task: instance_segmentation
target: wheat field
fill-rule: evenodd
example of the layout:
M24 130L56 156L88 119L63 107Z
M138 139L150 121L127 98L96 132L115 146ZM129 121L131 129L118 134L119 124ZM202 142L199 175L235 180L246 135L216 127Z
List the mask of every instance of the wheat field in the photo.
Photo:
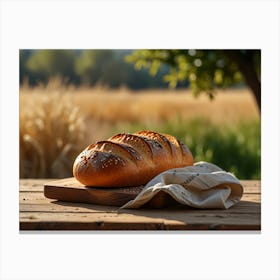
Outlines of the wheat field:
M36 105L45 96L58 95L58 97L63 99L62 104L66 101L74 107L79 108L81 117L84 117L89 126L95 127L99 127L100 136L103 137L103 130L120 123L135 122L156 123L180 117L185 120L197 118L206 119L215 124L235 124L241 121L249 121L259 119L259 114L254 100L252 95L248 89L218 91L214 100L210 101L206 95L202 95L196 98L187 90L149 90L133 92L125 88L114 90L99 87L91 88L84 88L64 87L53 82L45 87L39 87L35 88L23 87L20 90L20 111L29 110L29 108ZM91 136L98 139L99 135L96 134Z
M72 164L75 157L85 146L102 139L106 139L116 132L136 132L129 130L146 129L157 129L164 132L168 125L172 131L173 124L178 126L178 120L180 120L179 126L184 130L184 124L196 119L207 120L207 124L222 127L234 127L241 123L260 122L258 110L251 94L248 89L236 90L226 90L218 92L214 100L210 102L208 97L204 95L196 98L187 90L151 90L132 92L126 88L114 90L99 87L91 88L82 87L78 88L64 86L54 81L45 87L41 86L31 88L25 85L20 88L19 102L20 106L20 169L21 177L53 177L60 178L72 175ZM184 143L189 141L183 138Z

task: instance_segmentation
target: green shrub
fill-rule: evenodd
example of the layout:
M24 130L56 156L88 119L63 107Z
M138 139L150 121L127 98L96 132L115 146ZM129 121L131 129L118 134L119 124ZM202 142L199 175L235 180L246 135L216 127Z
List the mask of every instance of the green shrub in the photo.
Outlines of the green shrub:
M235 124L231 126L227 125L215 125L204 119L195 119L188 121L178 118L174 121L170 121L158 124L128 124L125 128L126 131L135 132L139 130L146 129L156 130L156 131L173 135L180 139L187 145L194 155L195 161L207 161L215 164L225 170L234 173L240 179L261 179L261 133L260 122L254 121Z

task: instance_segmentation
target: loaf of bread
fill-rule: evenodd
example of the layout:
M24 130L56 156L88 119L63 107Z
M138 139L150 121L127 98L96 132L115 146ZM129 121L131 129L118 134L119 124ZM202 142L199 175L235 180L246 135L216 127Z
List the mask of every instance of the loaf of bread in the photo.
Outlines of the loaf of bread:
M117 187L136 186L145 184L158 174L168 169L186 166L193 165L193 156L189 149L181 142L173 136L166 134L162 134L151 131L141 131L133 134L124 133L115 135L106 141L100 141L87 147L76 159L73 166L73 173L76 179L83 184L88 186L103 187Z

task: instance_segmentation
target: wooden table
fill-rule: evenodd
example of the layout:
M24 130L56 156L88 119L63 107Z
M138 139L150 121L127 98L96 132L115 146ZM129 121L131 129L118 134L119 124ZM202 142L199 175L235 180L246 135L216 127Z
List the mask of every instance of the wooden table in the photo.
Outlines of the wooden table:
M91 204L75 203L57 201L45 198L43 192L43 185L51 179L20 179L19 207L20 211L19 216L20 230L261 230L261 208L260 181L241 181L245 190L241 201L227 210L202 210L190 208L183 206L173 207L162 209L144 209L134 210L126 209L120 210L116 207L95 205Z

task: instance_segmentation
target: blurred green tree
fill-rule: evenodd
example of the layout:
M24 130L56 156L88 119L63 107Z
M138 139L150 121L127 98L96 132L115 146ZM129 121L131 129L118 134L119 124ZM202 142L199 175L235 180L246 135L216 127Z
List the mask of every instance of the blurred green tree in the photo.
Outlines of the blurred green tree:
M74 64L75 58L73 50L37 50L30 56L26 63L26 67L29 73L31 73L31 78L34 82L39 81L46 83L50 77L59 76L63 77L68 80L73 82L76 78L74 70Z
M29 77L31 73L29 71L27 67L27 62L31 55L32 55L32 51L30 50L21 50L19 51L20 59L20 83L22 84L24 81L24 79Z
M78 76L80 76L81 82L84 84L93 85L97 83L97 81L101 82L102 84L102 80L101 77L106 73L106 69L108 65L112 60L114 55L112 50L83 50L80 54L80 56L76 59L75 66L75 71Z
M80 78L81 84L94 85L97 83L107 86L111 88L116 88L125 85L131 88L136 89L154 87L166 87L165 83L161 80L161 73L154 79L152 79L145 68L141 71L136 71L132 65L125 62L124 58L127 53L131 53L131 50L114 50L104 49L102 50L82 50L80 54L76 59L75 68L75 72Z
M143 69L140 71L135 70L133 65L126 63L124 57L133 50L110 50L106 49L94 50L32 50L22 49L20 52L20 84L24 81L28 82L31 86L35 86L39 83L46 84L53 77L59 76L62 82L69 84L94 86L96 84L100 84L110 88L117 88L124 85L135 90L146 88L167 88L167 83L162 80L162 76L168 72L169 66L164 66L160 68L156 77L151 77L147 69ZM185 84L179 84L179 86L189 86L186 82Z
M134 52L126 56L126 61L134 64L136 69L148 68L151 75L155 76L162 65L169 65L169 72L163 76L164 81L169 83L170 87L175 88L179 82L183 82L187 80L190 82L190 86L196 96L204 92L212 99L216 93L216 89L243 83L246 83L252 91L258 107L261 111L261 85L260 81L261 69L261 55L260 50L135 50Z

